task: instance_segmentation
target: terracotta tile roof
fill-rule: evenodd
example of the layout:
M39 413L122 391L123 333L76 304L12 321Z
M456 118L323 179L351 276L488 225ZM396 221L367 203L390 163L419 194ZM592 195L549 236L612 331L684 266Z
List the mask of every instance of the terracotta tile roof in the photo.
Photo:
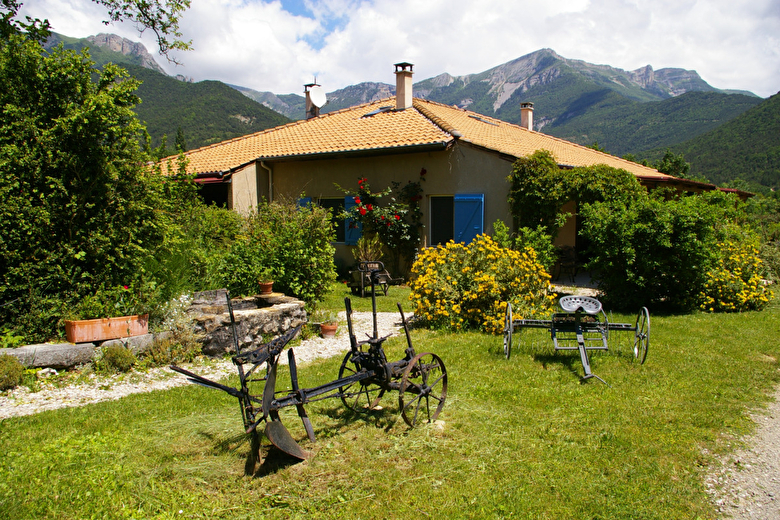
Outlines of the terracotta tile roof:
M330 113L308 120L297 121L283 126L244 136L187 152L188 172L200 174L226 172L256 160L325 154L394 149L428 145L445 147L452 137L416 110L395 111L395 98L382 100ZM387 106L390 110L379 110Z
M667 178L670 177L654 169L535 131L528 130L523 127L454 107L433 102L415 99L414 107L433 120L447 121L450 132L457 131L462 134L461 140L517 158L528 156L541 149L550 151L560 165L573 166L590 166L598 164L606 164L613 167L624 169L638 176Z
M517 158L527 156L540 149L549 150L561 165L582 166L602 164L625 169L641 178L671 179L657 170L496 119L436 102L415 98L412 109L395 112L395 97L381 100L255 133L187 152L189 172L201 175L228 172L257 160L312 156L324 154L399 150L405 147L434 146L443 147L457 139L490 150Z

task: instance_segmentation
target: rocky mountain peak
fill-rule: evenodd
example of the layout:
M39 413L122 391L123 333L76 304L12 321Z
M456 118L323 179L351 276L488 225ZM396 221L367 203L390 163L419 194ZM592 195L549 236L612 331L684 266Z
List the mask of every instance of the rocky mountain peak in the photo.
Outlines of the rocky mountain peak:
M131 56L139 58L143 67L154 70L163 74L167 75L166 73L154 59L142 43L132 41L114 34L101 33L94 36L90 36L85 39L97 47L104 47L114 52L117 52L127 56Z

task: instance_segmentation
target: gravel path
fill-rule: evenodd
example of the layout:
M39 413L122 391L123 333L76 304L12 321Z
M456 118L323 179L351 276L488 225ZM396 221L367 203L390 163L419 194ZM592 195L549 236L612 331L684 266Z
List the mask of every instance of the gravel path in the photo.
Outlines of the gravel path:
M719 518L731 518L737 520L759 519L763 520L780 519L780 387L775 392L773 401L764 413L755 414L751 417L758 425L756 432L745 440L745 447L720 462L720 466L713 469L706 482L708 490L719 513Z
M116 399L135 393L172 388L190 383L181 375L164 366L142 372L133 372L111 376L98 376L91 374L82 381L68 386L59 387L55 384L42 379L40 391L31 392L24 386L0 396L0 419L31 414L66 407L82 406L87 404ZM315 337L302 342L294 348L297 365L302 366L316 359L342 355L350 348L346 325L340 327L335 339ZM215 360L202 365L186 366L193 372L213 380L217 380L235 374L235 368L230 360ZM378 335L398 334L402 329L399 313L377 313ZM373 333L373 321L371 312L353 312L353 322L357 339L361 341ZM340 312L339 317L341 322L346 323L345 312ZM282 355L279 364L287 364L287 355Z
M713 468L707 478L706 485L721 519L732 518L736 520L763 519L780 519L780 388L778 388L772 402L765 413L753 415L759 429L744 442L746 447L732 454ZM135 393L166 389L190 383L185 378L165 367L142 372L106 377L91 375L81 383L59 388L42 380L40 392L31 392L23 387L0 397L0 419L31 414L64 407L74 407L123 397ZM341 355L350 348L346 328L342 325L336 339L310 338L294 348L298 365L304 365L317 359ZM230 360L221 360L187 368L207 378L218 380L236 372ZM377 319L380 336L400 333L401 325L398 313L378 313ZM353 313L356 335L360 341L373 331L372 313ZM343 323L345 318L343 311L339 316ZM286 356L282 356L281 363L286 363Z

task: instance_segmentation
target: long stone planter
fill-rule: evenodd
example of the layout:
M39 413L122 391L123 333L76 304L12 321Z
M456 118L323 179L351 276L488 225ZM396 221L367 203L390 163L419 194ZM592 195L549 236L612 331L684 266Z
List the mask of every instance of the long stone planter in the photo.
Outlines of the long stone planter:
M72 343L83 343L96 342L148 334L148 314L87 320L65 320L66 339Z

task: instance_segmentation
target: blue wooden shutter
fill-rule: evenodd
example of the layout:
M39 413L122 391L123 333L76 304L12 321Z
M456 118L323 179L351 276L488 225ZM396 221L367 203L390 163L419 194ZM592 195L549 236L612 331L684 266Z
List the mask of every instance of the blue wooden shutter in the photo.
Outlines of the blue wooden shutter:
M483 233L484 225L484 194L455 194L454 199L454 241L468 244L478 235Z
M358 240L362 234L362 224L358 222L355 222L351 219L345 219L344 225L345 227L345 245L356 245ZM344 203L345 210L348 211L357 205L353 196L346 196Z

